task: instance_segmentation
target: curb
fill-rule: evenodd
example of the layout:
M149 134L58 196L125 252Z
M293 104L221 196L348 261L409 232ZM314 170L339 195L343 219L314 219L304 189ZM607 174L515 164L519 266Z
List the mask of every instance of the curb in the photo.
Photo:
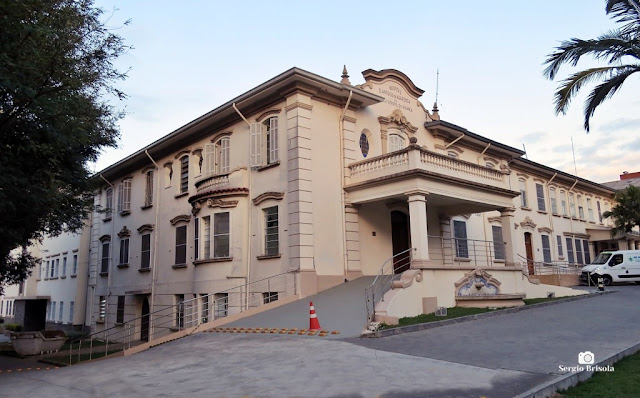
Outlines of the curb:
M575 301L597 297L604 295L615 293L617 291L608 291L591 293L584 295L576 296L540 303L510 308L484 313L439 321L418 324L382 330L361 335L361 338L381 338L401 334L415 332L454 324L467 322L506 314L516 313L522 311L554 305L568 302Z
M514 397L515 398L547 398L552 397L557 390L564 390L574 386L583 381L587 380L596 372L584 370L584 371L562 375L552 380L541 384ZM638 343L633 346L617 353L594 365L605 367L608 365L613 365L620 360L635 353L640 352L640 343Z

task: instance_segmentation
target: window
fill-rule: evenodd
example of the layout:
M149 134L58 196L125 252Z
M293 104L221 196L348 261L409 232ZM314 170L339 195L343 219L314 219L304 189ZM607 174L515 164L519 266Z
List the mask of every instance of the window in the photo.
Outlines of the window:
M74 309L75 305L74 301L71 301L70 303L69 312L69 316L68 321L70 324L73 323Z
M60 264L60 260L58 257L55 261L55 277L57 278L59 275Z
M99 299L99 307L98 322L104 322L106 318L107 304L106 297L104 296L100 296Z
M404 138L397 134L390 134L388 140L388 148L389 152L393 152L396 151L403 149L406 147Z
M124 238L120 240L120 250L119 261L119 265L125 265L129 263L129 238Z
M546 263L551 263L552 259L551 257L551 253L550 240L548 235L541 235L542 244L543 252L543 261Z
M264 209L265 223L265 249L264 254L267 256L275 256L279 254L279 240L278 217L278 206L268 208Z
M175 319L176 323L176 327L180 328L184 328L184 320L185 316L184 305L184 294L177 294L179 295L175 295L176 303L176 317Z
M521 201L521 207L528 207L528 202L526 192L526 182L524 179L520 179L519 182Z
M601 208L600 201L596 201L597 209L599 220L600 223L603 223L603 218Z
M228 173L230 169L229 163L230 151L230 137L226 136L219 139L214 143L205 145L205 172L207 175Z
M55 321L56 317L56 304L58 304L54 301L53 300L51 307L51 316L50 320L53 321Z
M209 318L209 295L205 294L201 294L202 311L201 314L201 322L204 323L208 322Z
M203 226L202 224L203 232L203 238L204 242L203 246L204 252L204 258L206 259L210 259L211 257L211 248L210 233L211 235L210 226L210 217L208 216L202 218Z
M369 143L367 135L365 132L362 132L360 136L359 143L362 155L366 158L369 152Z
M587 198L587 207L588 217L588 221L593 222L594 222L594 214L592 204L592 200L591 198Z
M561 258L563 256L563 252L562 237L559 235L557 235L557 240L558 254Z
M271 117L260 123L255 123L251 124L250 129L251 138L250 140L251 162L250 161L251 167L255 167L277 163L279 161L278 134L278 117ZM263 142L267 143L263 149Z
M145 177L145 194L144 205L145 207L150 206L152 206L153 202L153 183L154 185L153 178L154 174L152 170L146 172Z
M199 260L199 254L200 250L199 243L199 227L200 221L199 223L199 218L196 217L194 223L194 259L195 261Z
M572 264L575 263L575 262L572 239L570 238L566 238L567 253L568 257L568 262Z
M64 306L64 302L61 301L59 304L59 314L58 321L61 322L63 321Z
M171 186L173 175L173 164L170 162L164 165L164 174L165 188L169 188Z
M66 255L63 259L62 276L66 276L67 268L67 259Z
M448 151L447 154L447 156L452 158L457 159L459 155L458 154L457 152L453 151Z
M108 273L109 269L109 260L110 242L103 242L102 247L101 271L101 273Z
M561 198L561 204L562 214L563 216L567 216L568 215L567 211L566 196L564 191L562 191L560 192Z
M571 216L572 218L576 218L576 208L574 195L573 193L569 193L569 201Z
M583 240L582 243L583 243L584 255L585 264L589 264L591 263L589 247L589 243L588 240Z
M176 234L175 257L175 264L177 265L182 264L186 264L187 238L187 226L183 225L176 228Z
M72 275L76 275L77 273L78 260L78 256L77 254L73 256L73 262Z
M45 274L45 278L46 280L49 276L50 261L46 261L46 267L45 272L44 276Z
M557 205L556 190L552 188L551 190L550 188L550 198L551 210L553 214L558 214L557 209Z
M218 213L214 214L214 232L213 236L214 250L214 258L219 258L230 257L230 232L229 212L225 212L223 213ZM277 207L275 207L276 211L275 231L276 237L276 241L275 250L277 255L278 250L277 239Z
M221 317L226 317L228 314L228 293L216 293L214 297L215 297L214 302L214 318L217 319Z
M109 187L106 191L106 203L105 208L106 212L105 213L105 217L106 219L110 219L112 215L113 205L113 189Z
M50 273L49 277L52 278L54 277L55 269L55 260L51 260L51 264Z
M116 322L121 324L124 323L125 302L125 296L118 296L117 299L117 305Z
M463 258L469 258L468 252L467 235L466 226L466 222L462 221L454 220L454 235L456 243L456 257Z
M263 292L263 304L267 304L278 300L278 292Z
M577 196L578 210L578 214L580 219L583 220L585 219L584 206L583 208L582 196L580 195Z
M180 194L188 192L189 180L189 158L187 154L180 159L181 168L180 181Z
M128 214L130 212L131 200L131 185L132 179L127 179L118 185L118 212L122 215Z
M494 250L494 258L497 260L505 260L505 253L504 242L502 234L502 226L492 226L492 230Z
M579 239L575 239L575 249L577 261L578 264L583 264L582 247L581 242Z
M536 190L537 202L538 210L541 211L546 211L545 199L544 194L544 188L542 184L536 184Z
M150 239L152 234L143 234L141 238L142 238L141 247L141 264L140 269L150 269L150 255L151 243Z

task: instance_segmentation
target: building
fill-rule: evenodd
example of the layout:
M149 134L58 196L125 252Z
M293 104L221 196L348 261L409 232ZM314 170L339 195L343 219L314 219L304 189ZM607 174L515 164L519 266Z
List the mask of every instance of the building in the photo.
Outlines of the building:
M390 318L433 310L434 306L478 305L478 294L485 304L518 305L524 296L539 297L552 293L570 295L579 293L565 287L542 284L537 280L564 284L536 274L545 266L587 264L599 250L598 244L611 228L601 214L611 208L614 189L523 159L523 152L441 119L436 105L429 112L420 101L424 92L399 70L363 71L364 84L352 85L345 69L340 83L297 68L292 68L200 117L97 174L104 184L94 199L96 207L85 233L88 249L85 323L95 331L124 327L137 320L129 334L148 341L150 329L168 331L206 322L290 297L304 297L363 275L377 275L385 264L402 277L379 313ZM148 316L168 308L168 316Z

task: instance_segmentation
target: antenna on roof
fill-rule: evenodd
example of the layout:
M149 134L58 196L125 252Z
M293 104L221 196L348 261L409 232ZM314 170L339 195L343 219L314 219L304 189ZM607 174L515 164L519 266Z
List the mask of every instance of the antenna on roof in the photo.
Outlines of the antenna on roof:
M577 171L576 161L575 154L573 138L571 137L572 152L573 156L574 166L574 172L576 177L578 176Z
M437 68L436 88L435 97L435 102L437 105L438 100L439 86L439 68Z
M528 157L526 149L524 142L523 141L523 145L524 155L527 160L528 160Z

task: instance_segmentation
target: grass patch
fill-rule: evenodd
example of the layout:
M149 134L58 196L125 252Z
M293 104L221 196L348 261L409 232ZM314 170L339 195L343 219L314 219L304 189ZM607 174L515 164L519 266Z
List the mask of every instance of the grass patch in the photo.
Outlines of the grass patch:
M523 300L526 306L527 305L536 304L546 302L558 300L567 298L572 296L561 296L563 297L543 298L539 298L523 299Z
M447 308L447 316L437 316L434 314L423 314L413 317L404 317L399 319L399 325L384 325L383 328L386 329L398 327L432 322L461 317L495 311L497 309L481 308L449 307L451 308Z
M92 347L103 346L107 343L101 340L93 339L93 343L89 340L82 340L81 349ZM64 344L61 349L61 351L68 351L70 346L70 340L68 339ZM79 344L76 340L73 344L73 350L77 350L79 346Z
M567 390L559 392L561 397L574 398L589 398L593 397L606 398L637 398L640 390L640 352L623 359L614 364L614 372L600 372L596 373L589 379Z
M71 365L76 364L80 362L88 361L89 358L93 359L97 359L114 353L122 351L120 348L115 350L110 350L105 354L104 350L92 353L91 357L88 353L86 353L79 355L75 354L71 356ZM46 361L52 363L57 363L67 365L69 365L70 359L69 355L50 357L46 358Z

